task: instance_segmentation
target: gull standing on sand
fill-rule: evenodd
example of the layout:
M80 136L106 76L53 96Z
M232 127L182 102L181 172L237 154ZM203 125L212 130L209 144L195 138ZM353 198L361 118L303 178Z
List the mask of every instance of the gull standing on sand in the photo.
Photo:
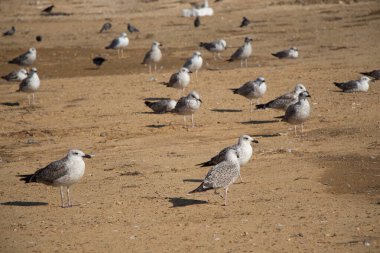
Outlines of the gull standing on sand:
M353 80L346 82L341 83L335 82L334 81L335 86L336 86L346 93L359 92L367 92L369 88L369 81L371 81L371 79L367 76L363 76L358 80Z
M249 25L251 21L247 18L245 17L243 17L243 18L239 27L241 27L239 28L245 27Z
M204 48L208 51L213 53L214 60L216 60L216 55L219 59L223 59L222 58L219 54L225 50L227 46L226 41L222 39L218 39L218 40L211 42L200 42L199 47L203 47Z
M19 175L21 181L25 181L25 183L30 183L32 182L41 183L55 187L60 187L61 203L62 208L72 206L69 189L71 185L75 184L81 179L84 174L85 170L85 163L82 158L92 158L92 155L85 154L85 153L79 150L74 150L69 151L67 155L63 158L59 160L53 162L43 168L38 170L33 174ZM68 205L64 205L64 200L63 187L66 186L67 188Z
M109 45L104 48L107 49L117 49L118 53L118 57L120 58L120 50L121 52L121 58L123 58L124 57L123 50L124 49L129 45L129 40L126 33L124 33L124 32L119 35L121 36L117 38L112 41Z
M196 91L192 91L185 97L181 97L177 103L173 111L171 112L184 116L184 125L186 128L186 117L187 115L191 115L192 127L194 127L194 113L199 109L202 102L199 95Z
M363 72L360 74L373 78L375 80L379 80L380 78L380 69L378 70L374 70L370 72Z
M128 23L127 26L127 28L130 33L139 32L140 32L139 29L138 29L133 25L130 23Z
M11 60L12 61L8 61L9 64L16 64L20 66L28 66L32 65L35 61L37 57L37 52L35 48L30 48L28 51Z
M248 65L248 58L251 56L252 52L252 46L251 44L253 40L251 37L246 37L244 41L244 44L234 52L231 56L229 60L226 61L232 62L236 60L240 60L241 64L241 69L243 66L243 61L245 61L245 65L247 69Z
M289 92L278 97L273 100L272 100L265 104L260 104L256 105L256 109L274 109L286 111L286 110L290 105L295 103L298 102L299 94L302 92L307 91L304 85L300 84L297 84L294 89L293 91Z
M201 52L197 51L193 53L192 57L188 58L184 64L183 67L188 69L189 71L194 72L195 72L196 80L196 82L198 82L198 78L197 75L198 71L202 66L203 62L203 58L201 56Z
M13 71L10 73L0 78L4 79L9 82L20 81L24 80L28 76L28 72L25 69L21 68L23 69Z
M245 97L250 100L250 112L253 112L253 99L257 99L255 104L258 104L259 100L265 93L267 88L264 77L258 77L257 79L253 81L249 81L244 84L239 88L235 89L231 89L235 95L236 94L237 94Z
M298 49L295 47L291 47L290 49L284 50L276 53L272 53L272 55L280 59L286 59L286 58L290 59L294 59L298 58L299 54Z
M161 82L168 87L177 88L175 89L182 90L182 96L184 92L186 87L189 85L190 81L190 77L189 73L191 73L188 69L183 67L183 68L180 69L180 71L175 73L171 75L169 82Z
M227 206L227 201L228 187L236 181L240 174L240 168L237 151L233 149L229 149L226 154L225 160L212 167L199 187L189 192L189 194L197 192L203 192L208 190L215 189L224 188L225 193L224 196L224 205Z
M155 102L145 101L145 105L152 109L154 113L161 114L173 111L177 103L175 100L171 99L165 99Z
M225 148L219 152L216 156L212 157L209 161L198 164L195 166L205 167L212 166L217 164L225 160L226 160L226 155L228 151L232 149L236 151L238 156L239 166L243 166L248 163L251 158L253 154L253 149L251 145L251 143L258 143L258 141L247 135L243 135L238 139L238 143L234 145ZM243 182L241 175L239 175L240 177L241 182Z
M299 98L297 103L290 105L287 109L285 113L285 115L282 121L284 121L293 125L294 125L295 136L296 134L296 127L301 124L301 136L303 136L303 125L305 121L309 119L310 115L311 109L309 102L306 97L310 97L309 93L306 91L299 93Z
M154 63L154 68L156 74L157 67L156 64L161 61L162 57L162 54L160 48L158 47L163 45L159 42L153 42L151 48L146 54L143 60L142 64L148 64L149 66L149 73L151 73L151 64Z
M40 80L37 74L37 70L36 68L32 68L27 78L26 78L20 83L19 88L17 91L18 92L24 92L28 93L28 97L29 105L31 105L29 92L30 93L32 93L32 103L33 105L35 101L34 94L39 88L40 86Z

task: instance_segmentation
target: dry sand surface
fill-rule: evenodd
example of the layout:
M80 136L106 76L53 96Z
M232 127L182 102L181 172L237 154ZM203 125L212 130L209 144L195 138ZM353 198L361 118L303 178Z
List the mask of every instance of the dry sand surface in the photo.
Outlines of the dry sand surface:
M332 83L360 78L359 72L380 68L380 6L378 1L297 1L225 0L219 3L209 2L216 12L214 16L201 19L202 26L195 30L192 19L180 17L180 10L189 6L187 1L162 0L154 1L62 0L54 2L57 11L73 14L69 16L41 16L40 12L51 1L1 0L0 5L0 27L3 31L15 24L17 32L13 37L0 37L0 74L4 75L18 67L6 62L33 46L37 48L38 58L36 64L41 80L35 106L29 108L26 93L15 93L19 85L0 82L0 252L292 252L380 252L380 82L372 84L368 93L346 94L340 92ZM198 90L203 100L202 108L195 114L196 128L183 128L183 116L152 114L144 104L146 98L179 97L177 92L158 83L166 81L197 48L198 42L224 38L230 47L222 56L226 58L239 46L247 35L253 36L253 55L249 61L249 67L241 69L239 62L214 61L210 52L202 51L206 66L199 72L199 83L192 82L188 88ZM311 93L312 117L305 124L305 137L294 136L291 126L276 119L283 112L269 110L250 113L248 100L229 91L258 76L265 76L268 89L262 101L267 101L293 88L296 83L303 83ZM229 192L229 206L222 206L223 200L211 191L189 195L208 171L194 166L208 159L224 147L235 143L241 134L249 134L260 142L254 145L255 157L241 170L245 182L232 185ZM97 156L86 162L87 168L83 179L72 187L73 208L60 208L59 189L37 184L24 184L15 176L32 172L65 155L69 148L77 148ZM147 67L140 64L153 39L163 43L163 55L156 81L150 81ZM105 50L104 46L126 29L129 21L142 31L138 34L129 34L130 44L123 59L118 59L116 51ZM296 45L301 52L298 60L277 60L271 53ZM100 54L109 60L97 71L91 63L91 57ZM113 27L108 33L98 34L100 28L105 21L112 21ZM252 24L244 29L237 28L243 15L252 20ZM35 35L43 35L42 43L35 42Z

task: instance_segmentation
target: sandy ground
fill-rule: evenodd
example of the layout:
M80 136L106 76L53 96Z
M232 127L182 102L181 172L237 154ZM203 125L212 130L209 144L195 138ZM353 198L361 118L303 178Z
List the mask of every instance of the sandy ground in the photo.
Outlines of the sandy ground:
M201 19L202 26L195 30L192 19L180 17L180 10L189 6L186 1L159 0L155 2L135 1L54 1L56 10L74 15L48 17L38 14L48 1L2 0L0 4L0 27L3 31L15 24L17 31L15 37L0 37L0 68L2 76L18 67L5 63L34 45L38 52L37 68L42 79L35 106L28 107L26 94L16 93L17 84L0 83L0 252L312 252L380 252L380 85L375 82L367 93L345 95L332 85L332 81L344 81L359 78L359 72L380 68L380 7L377 1L293 1L225 0L219 3L211 3L215 10L215 16ZM213 60L210 53L202 51L206 64L199 74L199 83L192 82L189 88L199 91L204 102L195 116L196 128L184 129L182 116L152 114L143 102L146 98L178 97L178 92L151 80L146 67L140 64L153 39L162 42L164 58L156 75L157 81L166 81L196 49L198 42L224 38L231 47L222 56L227 58L248 34L254 37L253 50L248 69L241 69L240 64ZM223 200L212 192L187 195L205 175L208 170L197 168L195 164L205 161L224 147L235 143L241 134L249 134L260 141L254 147L254 159L241 170L245 182L232 185L229 192L229 206L222 206ZM249 101L228 91L260 75L266 77L268 89L262 101L267 101L293 88L296 83L304 83L311 94L312 117L305 125L305 137L294 136L292 127L275 118L283 113L269 110L249 113ZM22 184L15 175L30 173L65 155L68 149L77 147L96 156L86 162L86 173L82 180L71 189L75 207L60 209L59 189L35 184ZM118 59L116 52L102 49L125 29L128 22L135 24L143 32L130 35L130 44L124 59ZM269 54L296 45L301 52L298 60L278 60ZM98 54L109 59L99 70L95 70L90 58ZM112 20L113 28L107 34L97 34L106 20ZM238 28L242 16L248 16L254 22L245 29ZM38 44L34 39L36 35L43 35L44 41Z

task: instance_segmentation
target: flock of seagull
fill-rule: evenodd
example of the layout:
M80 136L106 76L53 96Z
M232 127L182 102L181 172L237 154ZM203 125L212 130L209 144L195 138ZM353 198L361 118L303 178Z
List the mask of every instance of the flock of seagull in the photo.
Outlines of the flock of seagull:
M253 100L256 99L255 109L272 109L284 111L283 121L293 125L296 135L296 126L301 125L301 137L303 133L303 125L310 117L311 108L308 98L311 96L303 84L297 84L293 90L261 105L258 100L263 97L267 89L264 77L258 77L254 80L248 81L240 87L231 89L233 93L247 98L250 103L250 113L254 110ZM203 167L212 166L205 178L199 186L189 193L203 192L212 189L224 188L224 204L227 205L227 195L229 186L239 178L242 182L240 168L249 162L253 153L252 144L258 141L247 135L242 135L236 144L225 148L208 161L197 165ZM194 127L194 113L200 108L202 101L198 91L191 91L184 97L185 89L189 86L191 78L190 74L195 73L195 79L198 83L198 71L202 68L203 60L201 52L196 50L191 57L186 60L178 72L173 73L168 81L160 83L177 90L182 96L178 101L171 99L165 99L157 101L145 101L146 105L155 113L172 113L183 115L186 128L186 116L191 116L191 126ZM18 175L26 183L35 182L60 187L61 201L61 207L72 207L69 189L71 185L79 181L85 172L85 164L82 158L89 158L93 156L78 150L70 150L65 157L48 165L32 174ZM36 67L32 67L29 72L24 67L1 77L10 82L20 82L18 92L24 92L28 94L29 105L36 103L34 93L41 87ZM380 69L369 72L362 72L363 76L359 79L341 83L333 83L344 92L368 92L370 80L380 80ZM248 67L248 60L252 54L252 37L246 36L242 45L226 61L231 62L240 60L240 66ZM157 65L163 58L160 48L161 42L154 41L151 47L144 57L142 63L149 66L149 73L157 71ZM215 60L222 59L220 54L227 49L227 43L223 38L210 42L200 42L199 47L211 52ZM36 48L30 48L28 51L12 59L7 63L29 68L34 64L37 58L37 52ZM104 49L117 50L118 57L124 57L124 51L129 45L128 33L124 32L117 38L113 39ZM271 54L280 59L296 59L300 56L296 46L289 49ZM99 67L107 60L102 57L98 56L93 59L93 63ZM107 22L100 29L100 33L107 32L112 28L112 24ZM244 17L239 27L246 27L251 23L248 18ZM2 35L4 36L13 36L17 30L13 27ZM140 31L129 22L127 30L131 33ZM68 204L64 203L63 186L67 189ZM49 6L42 11L46 13L51 13L53 6ZM32 93L32 101L29 97Z

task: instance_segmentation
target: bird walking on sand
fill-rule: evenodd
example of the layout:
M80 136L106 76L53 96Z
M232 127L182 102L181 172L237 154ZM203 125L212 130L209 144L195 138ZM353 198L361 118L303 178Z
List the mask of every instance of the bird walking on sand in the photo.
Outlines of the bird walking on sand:
M37 52L35 48L30 48L28 51L16 57L10 61L7 62L10 64L16 64L20 66L27 66L25 67L32 65L36 60L37 56Z
M32 93L32 104L36 103L35 102L35 97L34 93L39 89L40 85L40 80L37 73L37 69L36 68L32 68L27 78L26 78L20 83L19 88L17 91L18 92L24 92L28 93L28 101L30 106L31 104L30 97L29 93Z
M242 28L243 27L247 27L250 23L251 22L248 18L244 17L243 18L239 27Z
M192 73L186 68L181 68L179 71L171 75L169 82L162 82L162 84L167 85L165 86L175 88L182 91L182 96L184 92L186 87L189 85L190 81L190 77L189 73Z
M142 64L148 64L149 66L149 73L151 73L151 64L154 64L154 70L156 74L157 72L157 63L161 61L162 57L162 55L161 51L159 47L163 45L159 42L153 42L151 48L146 54L143 60Z
M335 86L336 86L346 93L359 92L367 92L369 88L369 82L372 80L367 76L363 76L358 80L353 80L346 82L341 83L335 82L334 81Z
M10 72L10 73L6 75L1 77L3 79L9 82L21 81L28 77L28 72L24 69L22 67L22 69Z
M258 104L259 100L265 93L267 88L264 77L259 77L255 80L251 81L249 81L244 84L239 88L235 89L231 89L235 95L236 94L237 94L245 97L250 100L250 112L253 112L253 99L256 99L256 104Z
M380 78L380 68L379 70L375 70L368 72L362 72L361 74L369 77L374 79L375 80L379 80Z
M188 58L184 64L183 67L188 69L189 71L194 72L195 72L196 80L197 83L198 81L198 76L197 78L198 69L199 71L202 66L203 62L203 59L201 55L201 52L197 51L193 53L192 57Z
M216 55L219 59L223 59L222 58L220 55L220 53L224 51L227 47L226 41L224 39L220 39L212 42L200 42L199 47L202 47L208 51L213 53L214 60L216 60Z
M251 46L253 39L250 37L246 37L244 41L244 44L235 51L231 56L229 60L226 61L232 62L236 60L240 60L241 64L241 69L243 66L243 60L245 63L246 69L248 66L248 58L251 56L252 52L252 44Z
M294 59L298 58L299 55L298 48L294 47L290 47L292 48L285 50L274 53L272 53L272 55L280 59Z
M129 40L126 33L121 33L119 37L113 40L109 45L104 48L107 49L117 49L119 58L123 58L124 56L123 49L127 48L127 47L129 44Z
M284 121L290 124L294 125L295 136L297 133L296 129L297 125L301 125L301 138L303 135L303 126L304 122L308 120L310 116L311 110L311 109L308 99L307 101L307 97L311 97L307 91L306 91L299 93L299 98L297 103L290 105L287 109L285 113L285 115L282 121Z
M152 109L154 113L161 114L173 111L177 103L178 102L172 99L164 99L156 102L145 101L145 105Z
M256 109L273 109L285 111L290 105L295 103L298 102L299 94L302 92L307 91L304 85L300 84L297 84L294 89L293 91L289 92L278 97L272 100L265 104L258 104L256 105Z
M193 190L188 193L190 194L198 192L203 192L208 190L215 189L224 188L224 205L227 206L227 201L228 187L236 181L240 174L240 168L237 151L233 149L231 149L226 152L225 160L219 163L210 169L200 186Z
M199 109L202 102L199 95L196 91L192 91L185 97L181 97L177 103L173 111L171 112L184 116L184 126L186 129L186 117L187 115L191 115L192 127L196 126L195 125L194 118L194 113Z
M32 174L18 175L18 177L21 177L20 180L26 183L36 182L37 183L41 183L55 187L60 187L61 203L61 207L63 208L72 206L69 189L71 185L75 184L81 179L84 174L85 170L85 163L82 158L90 158L93 156L84 153L83 151L73 149L69 151L67 155L63 158L59 160L53 162L43 168L38 170ZM66 206L64 203L64 197L63 188L65 185L67 189L68 204Z
M3 32L3 36L13 36L15 34L16 30L14 26L12 26L11 29L7 30L8 31Z
M234 145L227 147L222 150L208 161L198 164L195 166L206 167L216 165L221 162L225 160L226 160L226 155L228 151L232 149L236 151L238 155L238 159L240 167L241 166L243 166L248 163L251 158L253 154L253 149L251 145L251 143L258 143L258 141L247 135L243 135L238 139L238 143ZM239 175L241 182L243 182L241 175Z

